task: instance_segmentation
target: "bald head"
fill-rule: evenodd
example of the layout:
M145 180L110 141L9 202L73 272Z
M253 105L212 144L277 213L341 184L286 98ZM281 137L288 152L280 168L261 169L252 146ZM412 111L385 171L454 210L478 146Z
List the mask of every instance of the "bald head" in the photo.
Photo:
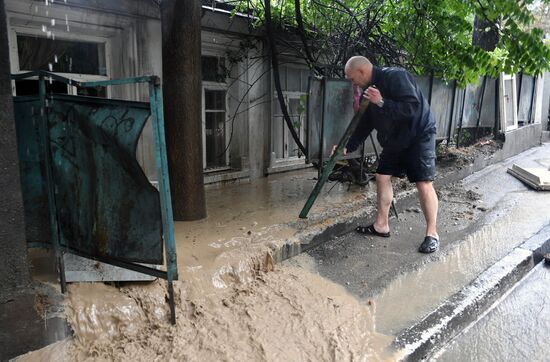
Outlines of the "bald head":
M352 56L347 62L345 66L345 74L347 79L351 80L354 85L362 87L366 87L370 83L372 76L372 63L366 58L362 56Z

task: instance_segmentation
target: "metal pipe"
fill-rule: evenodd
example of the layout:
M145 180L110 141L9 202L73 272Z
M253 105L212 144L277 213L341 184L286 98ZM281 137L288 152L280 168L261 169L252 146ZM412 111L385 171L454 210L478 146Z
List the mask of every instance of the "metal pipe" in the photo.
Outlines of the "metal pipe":
M428 104L431 105L432 96L433 88L434 73L433 70L430 72L429 91L428 100Z
M300 218L306 218L315 201L333 169L338 158L342 155L344 147L352 134L355 130L369 104L368 100L363 100L356 114L355 114L339 142L334 152L325 166L321 175L299 215Z
M169 173L166 146L166 140L164 127L163 98L162 90L159 79L153 79L149 84L149 91L153 130L158 178L159 178L159 192L161 208L163 237L165 245L165 254L167 270L167 276L170 308L171 312L171 323L176 325L175 302L172 281L178 279L176 248L174 233L173 214L171 198Z
M498 131L500 122L500 100L499 96L500 82L500 76L496 76L498 77L495 80L495 118L493 134L494 138L496 139L498 135Z
M532 123L531 120L533 105L534 98L535 88L537 78L535 75L533 78L533 82L531 94L531 98L529 110L527 122L528 124Z
M457 142L456 146L458 149L460 142L460 137L462 129L464 112L465 102L466 95L467 89L467 85L465 89L464 88L464 93L463 98L461 115L460 119L459 128L457 135Z
M39 79L39 94L41 106L40 119L40 134L44 157L44 163L46 175L46 184L48 196L49 217L50 223L52 243L59 275L60 279L61 292L64 294L66 291L66 284L64 263L60 240L59 221L57 212L54 175L53 166L53 158L51 153L49 128L48 111L46 95L46 86L43 73L38 73Z
M308 153L305 155L306 159L306 163L311 163L309 151L310 153L311 151L311 146L312 142L310 138L311 123L310 114L311 92L312 75L311 77L311 74L308 78L307 94L306 105L306 124L307 128L306 137L306 147L308 151Z
M318 179L320 179L324 166L324 122L325 116L326 94L326 86L327 82L325 77L322 77L321 82L321 89L323 93L322 96L321 125L320 126L321 131L319 139L320 144L319 155Z
M456 88L457 82L455 81L457 80L453 81L453 87L451 104L450 117L449 121L447 143L447 147L449 146L452 134L453 117L454 113L455 100L456 96Z

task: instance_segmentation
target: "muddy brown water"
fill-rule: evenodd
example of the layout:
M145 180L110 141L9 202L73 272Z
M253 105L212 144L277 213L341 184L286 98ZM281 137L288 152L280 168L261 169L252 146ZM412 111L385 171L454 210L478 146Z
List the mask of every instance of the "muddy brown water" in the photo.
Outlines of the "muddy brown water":
M74 331L74 337L20 357L18 361L109 360L184 360L195 361L228 360L262 361L351 360L355 361L388 359L383 351L391 339L375 332L371 308L361 304L341 287L307 270L285 266L274 267L269 255L270 243L289 239L315 222L318 215L325 212L332 213L335 206L344 205L353 209L353 203L365 200L364 189L348 191L346 186L338 185L331 192L321 195L309 220L296 221L298 214L314 183L315 172L310 172L307 177L277 177L255 181L245 188L238 185L209 191L209 218L200 221L175 223L180 281L175 282L178 324L174 327L169 325L164 281L129 284L119 289L100 283L70 285L65 310L68 320ZM55 273L34 276L50 284Z
M41 350L20 357L17 361L77 361L81 360L150 361L182 360L187 361L212 361L216 360L237 361L379 361L393 359L382 352L392 339L375 332L372 311L347 293L343 288L304 269L284 266L268 272L255 271L253 280L243 283L234 283L229 287L207 295L194 292L188 283L178 281L175 285L178 317L176 327L168 324L168 309L162 297L166 293L164 283L159 281L144 285L129 286L119 289L99 283L70 285L66 308L68 319L75 332L74 338L62 341Z
M298 219L298 215L316 182L317 172L313 170L283 175L276 175L252 181L245 185L227 185L219 188L211 187L207 193L208 217L202 220L187 222L175 222L175 236L177 244L178 264L181 279L191 280L206 292L211 292L211 288L225 288L227 275L232 273L246 274L246 267L238 261L244 259L242 254L244 249L248 255L258 255L266 253L276 245L288 241L297 242L298 235L306 230L313 234L315 228L322 228L324 225L315 225L320 221L325 219L327 213L336 216L340 213L361 208L368 195L365 188L355 187L349 190L347 185L338 184L328 193L328 189L320 195L307 220Z

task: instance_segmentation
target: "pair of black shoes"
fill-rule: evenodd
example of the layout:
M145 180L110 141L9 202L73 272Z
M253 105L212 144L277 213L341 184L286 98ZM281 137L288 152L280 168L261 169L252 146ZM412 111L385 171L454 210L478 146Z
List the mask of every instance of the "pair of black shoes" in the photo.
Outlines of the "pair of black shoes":
M439 246L439 238L427 235L422 243L419 248L419 252L424 253L432 253L438 250ZM357 232L361 234L365 234L382 237L390 237L390 232L384 233L380 233L375 229L373 224L366 226L358 226L356 229Z

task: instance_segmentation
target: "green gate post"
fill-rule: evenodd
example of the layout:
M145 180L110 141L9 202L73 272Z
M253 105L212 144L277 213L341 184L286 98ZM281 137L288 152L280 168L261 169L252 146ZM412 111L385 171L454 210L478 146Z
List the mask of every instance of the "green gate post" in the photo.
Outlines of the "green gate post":
M178 279L177 267L176 248L174 236L173 214L170 193L169 175L167 158L166 153L166 142L163 119L163 100L162 91L160 85L160 78L154 76L150 82L150 102L153 121L153 133L155 142L157 171L159 180L159 187L163 225L163 230L167 267L167 276L169 301L171 312L171 323L176 324L175 306L173 281Z
M40 71L39 76L39 94L41 107L40 110L40 135L42 142L45 166L47 185L50 225L54 252L60 278L61 291L64 295L66 291L66 285L63 254L60 245L57 209L57 204L55 194L55 186L53 176L53 172L52 157L50 147L50 141L48 114L48 107L46 97L46 89L44 75Z

